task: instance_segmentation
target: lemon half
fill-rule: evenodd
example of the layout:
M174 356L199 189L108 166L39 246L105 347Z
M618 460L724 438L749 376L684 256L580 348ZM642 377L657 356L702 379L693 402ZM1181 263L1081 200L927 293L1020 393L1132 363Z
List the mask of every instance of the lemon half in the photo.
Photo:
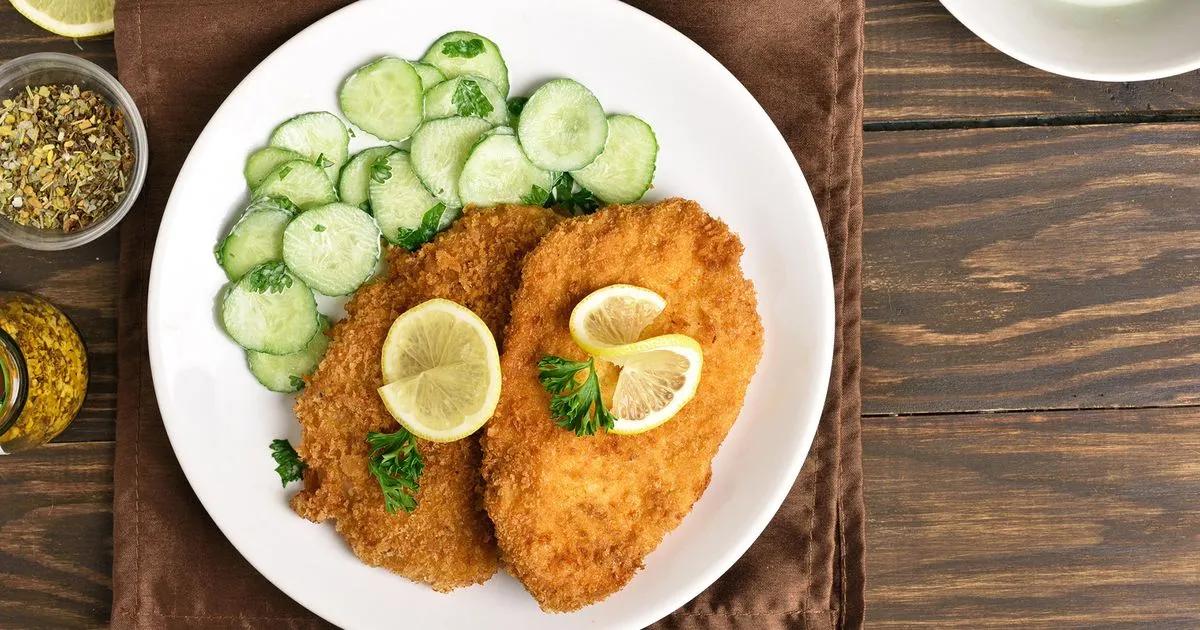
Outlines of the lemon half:
M9 0L15 9L28 19L46 30L65 37L80 38L91 37L111 33L114 29L114 14L115 0Z
M580 348L602 359L615 348L638 341L646 327L665 309L666 300L658 294L648 289L627 284L615 284L597 290L582 299L573 309L569 321L569 327L572 338Z
M691 337L680 334L668 334L608 349L605 359L621 367L612 399L611 410L616 419L610 432L617 434L637 434L656 428L672 418L694 397L699 386L703 363L703 354L700 344Z
M411 433L429 441L448 442L464 438L478 430L494 413L501 392L501 377L499 355L494 337L484 322L469 309L446 299L433 299L416 306L399 316L391 326L381 352L381 370L384 384L378 391L387 410Z

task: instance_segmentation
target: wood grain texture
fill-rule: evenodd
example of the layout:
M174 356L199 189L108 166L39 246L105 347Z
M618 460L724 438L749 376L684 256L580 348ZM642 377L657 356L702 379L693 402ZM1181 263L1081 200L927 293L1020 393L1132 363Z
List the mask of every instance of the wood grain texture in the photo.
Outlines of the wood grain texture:
M864 422L864 459L868 512L868 624L876 628L946 627L981 628L1006 626L1023 628L1118 627L1193 628L1200 626L1200 415L1198 408L871 418Z
M869 124L884 121L979 118L1065 114L1184 112L1200 115L1200 72L1148 82L1126 83L1091 82L1056 76L1025 65L992 48L956 20L937 0L867 0L865 67L865 120Z
M1179 405L1200 403L1200 215L1194 205L1200 194L1200 124L1161 124L873 133L867 135L865 152L864 291L864 409L869 415L988 410Z
M114 446L110 441L72 444L51 444L38 449L4 457L0 465L0 581L0 628L65 628L98 627L107 624L111 602L112 461Z
M0 241L0 290L17 290L35 293L55 303L76 323L87 346L90 365L90 386L83 408L75 421L56 441L110 440L114 438L116 375L115 347L116 343L117 240L115 231L97 241L85 246L62 252L35 252ZM0 2L0 62L35 52L60 52L81 56L114 73L116 64L111 37L77 40L63 38L43 30L24 18L7 2Z

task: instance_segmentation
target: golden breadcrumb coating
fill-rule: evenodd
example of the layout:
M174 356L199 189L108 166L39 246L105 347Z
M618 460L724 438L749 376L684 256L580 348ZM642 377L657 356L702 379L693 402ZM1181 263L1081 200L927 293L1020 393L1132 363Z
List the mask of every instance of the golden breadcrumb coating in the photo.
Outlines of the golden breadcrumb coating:
M369 449L365 439L369 431L393 432L399 426L382 404L376 390L381 386L380 351L391 324L403 311L431 298L446 298L468 307L484 320L499 342L510 312L511 299L519 281L521 260L559 219L552 212L536 207L513 206L469 211L448 230L413 254L396 247L390 254L390 271L382 278L360 289L346 305L347 317L332 327L330 348L294 406L303 434L298 451L307 465L304 490L291 500L296 513L313 521L336 520L336 527L358 557L370 565L381 566L442 591L486 581L498 569L491 525L481 506L480 451L477 435L451 443L418 442L425 463L414 513L387 514L380 486L368 470Z
M502 356L503 386L501 401L483 440L486 507L493 522L503 561L546 611L571 611L600 600L623 587L641 567L644 559L690 510L710 482L711 460L739 413L746 390L762 353L763 334L753 287L740 270L741 243L725 224L707 214L694 202L674 198L657 204L611 207L590 216L562 222L527 257ZM569 314L577 302L595 289L621 282L649 288L666 298L668 305L643 336L682 332L695 338L704 348L704 365L698 392L676 417L658 428L636 436L601 434L583 438L555 425L548 411L549 396L538 380L537 361L548 353L582 361L586 357L568 335ZM604 370L605 390L611 391L615 369Z

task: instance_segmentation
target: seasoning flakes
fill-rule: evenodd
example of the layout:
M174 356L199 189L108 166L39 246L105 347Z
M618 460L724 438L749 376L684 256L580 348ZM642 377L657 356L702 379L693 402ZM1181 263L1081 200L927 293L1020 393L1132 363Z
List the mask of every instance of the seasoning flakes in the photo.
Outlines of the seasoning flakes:
M83 229L113 212L126 191L132 171L134 157L123 114L96 92L73 85L45 85L26 88L0 101L0 214L20 225L69 233Z

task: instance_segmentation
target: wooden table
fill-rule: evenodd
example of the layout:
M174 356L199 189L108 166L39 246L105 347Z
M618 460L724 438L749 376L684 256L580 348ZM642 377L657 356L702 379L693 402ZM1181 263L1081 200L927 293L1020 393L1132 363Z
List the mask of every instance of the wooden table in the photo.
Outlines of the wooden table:
M1091 83L1055 77L1011 61L977 39L932 0L869 0L866 61L864 376L864 443L868 522L868 619L871 626L1117 626L1196 627L1200 624L1200 73L1138 84ZM79 323L91 351L93 384L81 418L52 445L0 462L0 627L69 627L105 625L110 611L112 460L114 451L116 239L111 237L68 253L42 254L0 245L0 288L33 290L60 304ZM111 39L74 43L44 34L0 1L0 60L43 49L77 53L114 68Z

